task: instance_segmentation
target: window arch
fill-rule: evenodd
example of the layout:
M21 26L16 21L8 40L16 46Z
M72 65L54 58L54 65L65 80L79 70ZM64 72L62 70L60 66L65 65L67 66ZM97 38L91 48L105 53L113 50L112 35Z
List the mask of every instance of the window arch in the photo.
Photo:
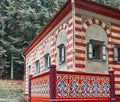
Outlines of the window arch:
M44 49L44 66L45 70L49 68L50 64L50 42L47 42Z
M91 72L93 72L106 73L108 69L108 53L106 47L108 43L107 33L106 32L103 28L103 27L97 24L92 24L88 26L86 30L86 40L87 44L86 53L86 69L84 70Z
M40 53L41 52L37 51L35 57L35 73L39 73L40 71L40 59L39 61L40 57Z
M60 68L58 67L62 68L63 66L66 67L66 49L67 39L67 35L66 30L62 29L58 34L56 42L56 48L57 52L56 61L57 68Z
M88 43L88 59L89 59L93 60L91 59L104 60L105 62L106 58L106 46L108 41L107 40L107 35L103 28L100 26L96 24L93 24L89 26L86 31L86 39Z

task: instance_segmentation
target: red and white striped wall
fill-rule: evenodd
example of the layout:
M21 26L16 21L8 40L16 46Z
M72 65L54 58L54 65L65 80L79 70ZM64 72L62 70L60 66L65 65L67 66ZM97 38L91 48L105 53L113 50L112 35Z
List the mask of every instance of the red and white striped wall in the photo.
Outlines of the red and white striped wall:
M67 60L67 68L68 70L72 70L73 66L73 20L72 16L69 16L68 19L59 26L58 27L55 31L54 29L52 33L51 32L42 39L43 40L39 42L26 56L26 68L25 83L25 94L28 94L28 65L29 67L28 62L31 57L32 62L31 69L31 74L34 74L35 70L35 57L38 50L40 53L40 60L39 58L40 64L40 72L39 74L43 72L44 70L44 49L47 42L51 43L50 44L50 48L51 48L50 50L51 64L56 64L56 52L57 54L56 47L56 43L57 37L59 33L62 29L66 30L67 34L67 46L66 44L67 58L66 56Z
M110 59L111 58L112 59L109 64L110 67L114 69L115 73L115 84L116 88L115 86L116 90L115 88L116 91L116 94L119 94L120 96L120 63L114 62L112 58L113 58L113 49L111 49ZM113 23L112 22L111 27L112 41L111 42L112 48L114 45L115 44L120 44L120 24L117 24Z
M107 49L108 51L108 61L109 65L108 66L109 68L113 68L115 71L115 82L116 94L120 94L120 63L115 63L113 60L113 48L114 44L120 44L120 25L111 23L111 31L104 22L98 19L93 18L91 19L87 19L82 25L82 18L81 14L76 14L75 21L75 53L76 51L75 56L75 68L76 68L80 71L86 71L84 70L86 67L85 59L86 55L86 47L87 41L86 43L85 33L88 27L93 24L97 24L101 26L105 31L107 33L108 41Z

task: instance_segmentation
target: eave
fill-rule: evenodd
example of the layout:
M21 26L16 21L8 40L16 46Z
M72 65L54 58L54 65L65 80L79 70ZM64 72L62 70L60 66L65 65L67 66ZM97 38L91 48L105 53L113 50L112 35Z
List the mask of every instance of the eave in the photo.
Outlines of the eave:
M109 6L105 5L95 2L94 2L90 0L75 0L75 7L81 9L85 10L99 14L109 17L120 20L120 10Z

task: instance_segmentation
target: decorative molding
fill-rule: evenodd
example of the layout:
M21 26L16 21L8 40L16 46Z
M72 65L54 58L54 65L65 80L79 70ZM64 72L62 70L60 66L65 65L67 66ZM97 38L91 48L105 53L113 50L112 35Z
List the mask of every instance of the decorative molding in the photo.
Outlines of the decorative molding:
M99 14L95 13L91 11L87 11L82 9L76 8L76 13L80 14L85 17L92 18L100 19L101 20L107 22L113 23L120 24L120 20L119 20L109 17Z

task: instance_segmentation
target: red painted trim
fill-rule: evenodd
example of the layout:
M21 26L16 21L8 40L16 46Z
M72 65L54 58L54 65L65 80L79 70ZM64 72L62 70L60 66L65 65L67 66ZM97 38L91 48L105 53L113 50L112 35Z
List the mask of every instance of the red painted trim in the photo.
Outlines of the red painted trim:
M50 102L50 98L41 97L37 97L33 96L31 98L31 102Z
M65 74L78 75L82 75L95 76L99 76L106 77L110 77L110 75L108 74L101 74L97 73L96 75L96 73L92 73L80 72L74 72L62 71L57 71L57 74Z
M46 72L44 72L38 75L34 75L31 79L32 80L43 76L51 74L50 73L50 71Z
M66 99L68 98L64 99L61 99L51 100L51 102L110 102L110 98L108 97L106 98L95 98L97 99L93 98L83 99L84 98L78 99L72 99L70 98Z
M50 99L56 99L56 65L51 65L50 68Z
M116 101L115 94L115 77L114 70L113 69L109 69L110 79L110 88L111 94L110 92L111 98L111 102L114 101L112 102L117 102L112 99L115 99Z
M118 9L113 8L106 5L101 4L96 2L94 2L91 0L75 0L75 4L77 8L82 9L93 12L99 14L109 17L114 18L120 20L120 10Z

